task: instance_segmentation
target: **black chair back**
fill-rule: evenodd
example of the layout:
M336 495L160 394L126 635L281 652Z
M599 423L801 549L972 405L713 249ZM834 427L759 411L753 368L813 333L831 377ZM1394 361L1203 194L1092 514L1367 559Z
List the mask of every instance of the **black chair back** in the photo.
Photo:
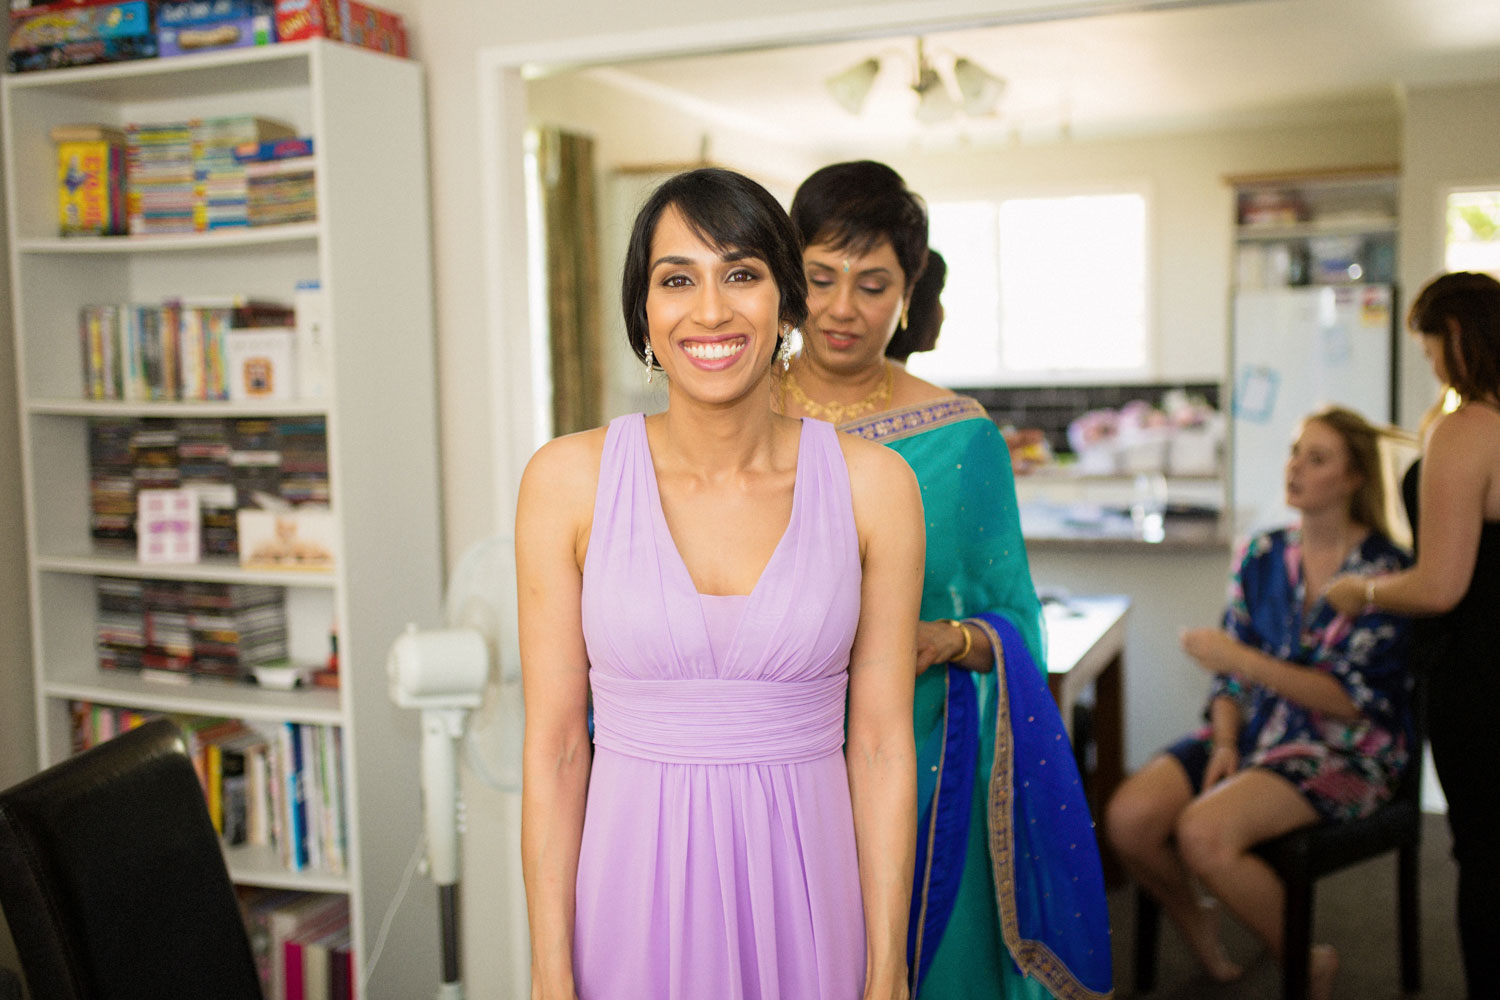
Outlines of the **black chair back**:
M175 724L160 718L58 764L0 794L0 897L32 996L39 1000L261 1000L259 982L240 910L193 764Z

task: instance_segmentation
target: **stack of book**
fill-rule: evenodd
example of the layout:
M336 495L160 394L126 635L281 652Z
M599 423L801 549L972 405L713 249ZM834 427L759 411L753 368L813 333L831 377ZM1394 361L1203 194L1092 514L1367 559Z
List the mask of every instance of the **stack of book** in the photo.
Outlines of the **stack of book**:
M235 556L239 553L237 510L273 506L277 500L295 506L330 503L330 487L325 421L324 417L185 418L93 418L88 421L90 532L95 547L101 550L136 550L137 490L191 488L196 492L201 516L201 552L206 555Z
M244 166L248 188L249 224L253 226L287 224L315 220L317 215L313 145L311 138L242 145L233 154Z
M137 425L134 419L102 418L89 421L90 499L90 527L93 543L101 550L136 550L135 518L136 514L134 463L132 444Z
M187 121L152 124L131 124L126 127L127 207L130 235L142 235L195 232L195 188L192 123Z
M236 719L171 715L171 719L181 730L204 793L211 819L226 844L272 847L289 870L314 869L336 874L346 871L348 852L347 815L343 777L343 740L339 727L302 723L250 723ZM146 721L155 714L83 701L69 702L73 750L82 751Z
M347 897L328 894L310 894L244 886L238 890L246 927L267 1000L349 1000L357 993Z
M273 418L244 418L232 421L230 432L231 453L230 458L232 482L236 492L236 508L257 508L262 506L258 493L279 499L282 481L280 439L277 420Z
M192 677L193 643L190 614L183 583L176 581L148 580L143 583L143 633L144 643L141 656L142 676L175 682L186 682Z
M179 400L221 400L229 398L229 377L226 356L226 337L230 330L267 327L288 328L296 322L292 309L284 304L235 296L172 299L158 304L103 304L82 306L79 316L85 398L139 401Z
M177 489L180 485L180 471L178 467L178 436L175 419L147 418L136 421L130 443L133 468L132 474L136 491L147 489Z
M119 355L121 343L118 328L119 307L115 305L86 305L80 309L80 329L82 353L84 361L84 398L96 400L113 400L123 398L123 382Z
M288 651L285 594L281 587L200 582L184 584L191 633L192 655L191 671L194 675L239 681L248 679L254 666L286 659Z
M144 585L139 579L96 577L97 616L96 621L96 645L100 668L107 670L137 671L141 669L145 642L144 619ZM108 735L114 735L115 730L111 728Z
M233 115L196 120L192 124L192 141L195 189L195 224L198 231L249 226L248 185L245 164L235 153L244 146L274 145L274 140L295 136L295 130L283 123L248 115Z
M289 649L284 589L270 586L96 577L96 642L100 668L111 670L141 670L155 679L186 681L200 676L237 681L248 680L255 666L286 659Z
M138 726L160 714L81 701L69 701L68 705L71 723L71 751L76 754Z
M280 497L293 504L312 503L326 505L330 502L326 427L326 419L316 416L299 418L282 418L278 423L281 460Z
M181 487L195 490L200 510L201 538L200 552L209 556L236 556L238 551L236 541L235 493L231 476L228 421L211 418L185 418L177 421L178 437L178 461Z

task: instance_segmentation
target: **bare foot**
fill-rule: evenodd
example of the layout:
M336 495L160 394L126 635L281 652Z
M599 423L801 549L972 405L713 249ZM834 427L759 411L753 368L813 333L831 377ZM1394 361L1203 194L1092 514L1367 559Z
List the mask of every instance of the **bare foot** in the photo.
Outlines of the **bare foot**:
M1309 1000L1330 1000L1332 993L1332 984L1339 967L1339 957L1337 952L1331 945L1321 944L1312 946L1309 961Z
M1211 898L1199 901L1196 916L1186 936L1190 947L1212 979L1220 983L1227 983L1240 977L1244 970L1230 959L1220 939L1220 912L1217 902Z

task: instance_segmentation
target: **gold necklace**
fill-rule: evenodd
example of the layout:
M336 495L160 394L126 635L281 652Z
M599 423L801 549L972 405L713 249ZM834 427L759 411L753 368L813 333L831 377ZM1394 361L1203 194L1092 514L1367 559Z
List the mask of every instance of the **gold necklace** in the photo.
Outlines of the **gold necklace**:
M850 404L832 403L818 403L809 398L799 384L790 369L783 374L782 384L808 416L838 425L850 419L886 408L891 398L894 379L894 370L888 361L884 361L884 377L875 390L864 398Z

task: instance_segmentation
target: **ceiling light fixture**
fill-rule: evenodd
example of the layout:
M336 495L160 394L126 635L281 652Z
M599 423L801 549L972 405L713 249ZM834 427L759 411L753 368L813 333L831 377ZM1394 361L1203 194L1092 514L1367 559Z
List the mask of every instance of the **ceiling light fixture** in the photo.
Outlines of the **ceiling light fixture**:
M851 114L859 114L879 72L880 64L876 58L871 57L826 80L825 87L837 103Z
M956 101L944 75L928 57L924 38L915 39L915 67L910 88L917 96L916 119L924 124L936 124L951 119L961 111L970 118L993 115L1006 86L1004 79L988 71L970 58L954 56L951 63L951 76L959 96ZM825 87L833 99L850 114L860 115L879 74L882 59L872 56L825 80ZM903 59L911 58L901 51Z

